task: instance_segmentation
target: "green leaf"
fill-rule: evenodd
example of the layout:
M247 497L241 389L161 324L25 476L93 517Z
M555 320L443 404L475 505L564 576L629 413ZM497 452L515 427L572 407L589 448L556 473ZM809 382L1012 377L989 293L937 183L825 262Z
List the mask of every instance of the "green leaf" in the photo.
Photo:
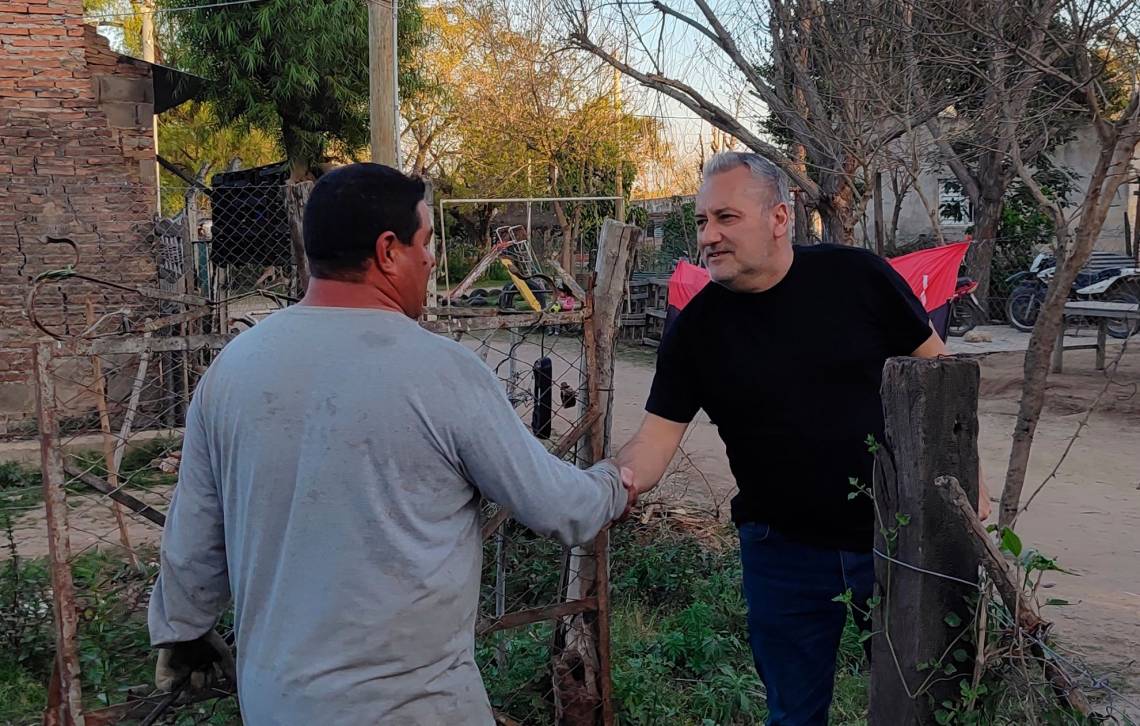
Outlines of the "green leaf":
M900 513L896 513L896 520L900 526L906 526L910 524L911 518L909 514Z
M1001 541L1001 549L1015 557L1019 557L1023 551L1023 546L1019 536L1009 527L1002 528Z
M961 663L965 662L969 660L969 656L967 652L962 648L958 648L953 651L952 656L956 662Z
M955 612L950 612L945 616L944 621L947 625L953 628L959 627L962 622L961 618Z
M944 726L951 723L953 717L952 713L946 710L939 709L935 713L935 720L939 725Z

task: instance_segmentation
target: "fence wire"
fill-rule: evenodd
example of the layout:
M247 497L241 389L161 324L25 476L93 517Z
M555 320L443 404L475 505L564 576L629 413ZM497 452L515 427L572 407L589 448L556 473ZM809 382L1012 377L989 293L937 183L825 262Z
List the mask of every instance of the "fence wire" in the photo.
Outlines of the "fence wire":
M36 298L31 314L57 342L38 345L35 382L41 395L40 429L49 433L43 444L49 491L57 491L59 499L44 501L38 480L4 492L3 522L9 545L5 572L24 573L21 562L46 561L47 581L21 589L21 605L44 617L44 606L53 599L60 662L72 665L74 678L60 676L64 694L82 693L73 707L97 718L143 718L164 703L151 686L153 658L146 636L146 604L158 567L157 551L164 516L177 481L184 421L195 384L232 332L211 334L220 320L217 301L194 305L147 288L123 293L131 301L100 316L87 304L83 324L53 324L37 313L93 296L115 282L71 269L34 283L53 290ZM529 532L496 506L486 502L485 556L477 630L477 657L493 706L506 723L553 724L561 707L581 712L605 709L609 699L608 644L599 640L607 599L598 588L607 578L604 540L590 548L566 549ZM472 348L501 381L518 414L555 454L569 461L589 463L582 437L597 419L588 405L589 371L582 336L583 312L554 316L528 315L464 318L453 328L448 317L431 321L431 328ZM238 718L234 701L216 701L177 707L180 723L228 723ZM159 268L167 271L174 291L193 268L174 252L184 246L157 244ZM6 636L17 643L34 621L26 612ZM595 673L584 677L583 663Z

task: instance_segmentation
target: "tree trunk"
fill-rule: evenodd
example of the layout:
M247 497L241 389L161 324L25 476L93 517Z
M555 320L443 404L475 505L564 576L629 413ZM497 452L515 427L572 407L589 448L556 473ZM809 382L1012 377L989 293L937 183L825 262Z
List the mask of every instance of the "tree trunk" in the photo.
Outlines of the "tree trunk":
M1010 457L999 512L999 524L1012 527L1017 519L1035 431L1043 408L1051 358L1064 324L1063 311L1071 284L1088 260L1105 220L1111 202L1125 177L1124 170L1129 168L1140 133L1140 120L1136 115L1140 101L1134 93L1129 107L1133 116L1115 128L1111 142L1103 141L1098 162L1091 174L1081 207L1083 211L1074 234L1070 234L1068 224L1057 204L1046 199L1033 183L1028 171L1021 167L1018 174L1033 189L1039 205L1050 211L1056 226L1060 262L1048 289L1032 333L1025 359L1022 397L1013 435Z
M883 200L882 177L882 172L877 170L874 175L874 224L875 248L878 255L883 256L885 251L884 211Z
M854 245L854 237L855 221L853 213L853 191L848 184L843 183L839 192L827 199L821 200L818 209L822 219L823 229L822 241L829 244Z
M966 273L978 282L978 289L975 293L984 310L989 311L988 299L990 291L992 262L1000 224L1003 203L999 195L996 201L983 199L978 202L975 207L974 243L970 247L966 260Z

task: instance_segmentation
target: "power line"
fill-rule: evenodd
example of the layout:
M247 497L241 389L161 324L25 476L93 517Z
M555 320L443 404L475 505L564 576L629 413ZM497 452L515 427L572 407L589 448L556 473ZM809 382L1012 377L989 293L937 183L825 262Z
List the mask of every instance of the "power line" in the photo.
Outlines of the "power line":
M189 11L259 3L266 0L228 0L221 2L191 6L160 8L148 10L141 9L136 11L87 15L83 15L84 19L94 20L121 17L131 17L139 15Z

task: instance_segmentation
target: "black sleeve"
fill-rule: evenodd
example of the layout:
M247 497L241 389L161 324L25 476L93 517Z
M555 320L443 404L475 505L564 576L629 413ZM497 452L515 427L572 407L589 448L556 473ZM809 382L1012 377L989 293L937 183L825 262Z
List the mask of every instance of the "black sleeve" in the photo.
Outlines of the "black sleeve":
M933 334L929 316L921 302L901 275L884 259L869 252L867 256L871 263L871 282L874 287L873 298L876 302L878 318L884 327L889 348L893 355L906 356L911 354Z
M655 373L646 407L647 412L678 423L690 423L700 407L697 391L697 370L692 355L694 350L690 327L683 313L674 322L663 336L659 347Z

